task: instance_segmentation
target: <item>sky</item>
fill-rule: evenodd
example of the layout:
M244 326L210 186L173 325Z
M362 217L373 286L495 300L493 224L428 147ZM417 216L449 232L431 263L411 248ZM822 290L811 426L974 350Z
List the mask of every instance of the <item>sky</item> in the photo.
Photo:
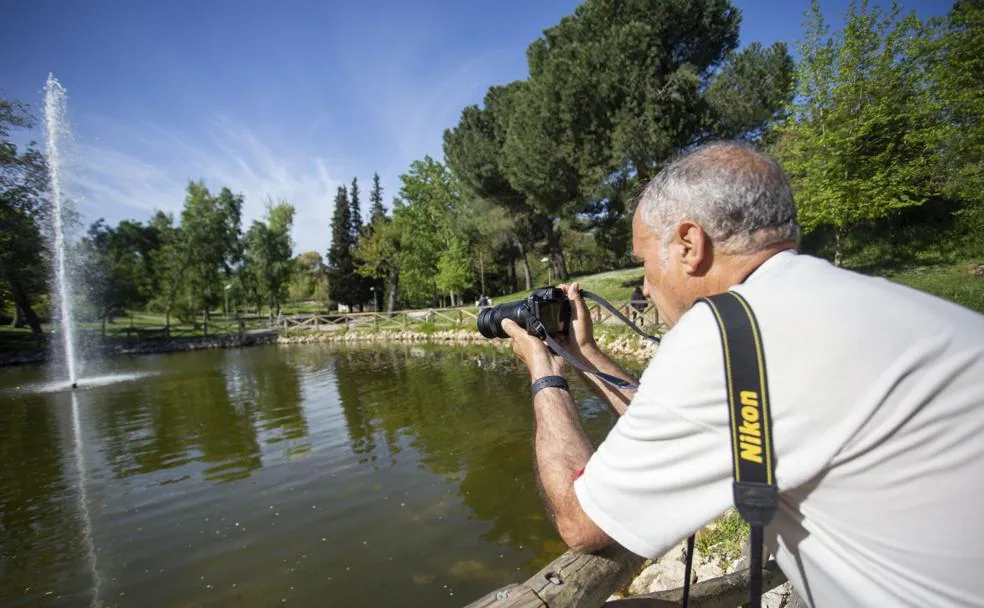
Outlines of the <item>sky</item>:
M286 200L295 205L294 252L328 250L333 200L337 187L358 178L365 211L373 172L380 174L387 209L409 164L427 154L441 160L442 131L455 125L464 106L480 102L489 86L527 77L525 49L546 29L574 10L575 0L478 0L341 2L334 0L230 0L112 1L6 0L0 7L0 96L27 101L40 116L44 81L52 72L68 92L69 118L74 135L68 188L84 221L147 220L156 208L179 214L188 180L202 178L213 192L224 186L244 195L244 228L263 215L266 202ZM796 41L809 0L732 0L742 10L741 44ZM925 17L946 14L950 0L903 0L903 7ZM821 0L821 7L834 28L840 25L849 0ZM40 128L15 134L15 144L44 139Z

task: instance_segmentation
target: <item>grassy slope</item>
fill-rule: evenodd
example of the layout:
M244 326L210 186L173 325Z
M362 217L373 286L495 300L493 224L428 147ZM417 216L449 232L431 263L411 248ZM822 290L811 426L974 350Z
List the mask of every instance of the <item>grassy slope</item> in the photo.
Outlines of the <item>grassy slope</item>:
M892 280L958 303L974 310L984 313L984 278L970 275L968 262L961 262L956 264L927 266L886 271L880 275ZM583 288L613 302L627 302L635 285L642 285L642 267L578 277L571 280L580 282ZM495 298L494 304L519 300L530 294L529 290Z

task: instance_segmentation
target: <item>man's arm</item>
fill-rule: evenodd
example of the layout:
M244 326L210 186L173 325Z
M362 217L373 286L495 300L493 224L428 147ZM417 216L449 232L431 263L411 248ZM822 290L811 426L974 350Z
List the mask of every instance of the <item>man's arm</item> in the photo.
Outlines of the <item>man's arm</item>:
M612 539L593 522L582 509L574 491L574 481L587 464L593 450L581 427L573 399L567 390L556 388L547 388L539 391L534 399L535 421L534 451L538 485L549 513L562 539L572 549L586 553L596 551L613 543Z
M607 402L619 416L624 414L637 389L619 389L605 382L596 376L576 369L577 374L594 393ZM634 385L638 385L638 380L629 374L600 350L597 346L593 345L580 349L582 359L587 366L601 372L621 378Z
M563 540L573 549L589 553L613 542L583 511L574 491L574 482L591 457L593 450L580 425L578 414L572 397L567 390L559 388L543 388L534 395L534 462L539 488L549 514ZM504 320L501 327L512 338L514 351L527 366L532 382L547 376L563 375L564 362L560 357L552 353L540 339L530 335L511 320Z
M580 358L589 368L621 378L634 385L639 383L599 349L593 337L593 324L577 282L570 285L559 285L566 293L572 305L572 314L568 335L562 344L574 356ZM580 377L592 391L607 402L620 417L624 413L636 390L621 390L609 385L595 376L576 370Z

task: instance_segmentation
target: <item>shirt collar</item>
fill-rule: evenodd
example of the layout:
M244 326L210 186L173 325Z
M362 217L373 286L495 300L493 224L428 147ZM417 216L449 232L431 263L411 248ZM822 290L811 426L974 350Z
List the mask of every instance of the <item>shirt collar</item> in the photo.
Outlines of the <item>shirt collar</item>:
M788 262L795 256L799 254L798 249L787 249L779 252L768 258L747 276L743 283L747 283L752 280L760 277L773 269L781 266Z

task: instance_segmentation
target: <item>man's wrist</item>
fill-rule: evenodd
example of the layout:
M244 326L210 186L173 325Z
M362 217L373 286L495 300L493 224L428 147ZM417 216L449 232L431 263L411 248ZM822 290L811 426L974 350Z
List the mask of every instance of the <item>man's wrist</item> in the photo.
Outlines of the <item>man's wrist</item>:
M555 388L567 391L569 391L569 386L565 378L560 375L547 375L535 380L531 383L531 394L534 398L539 391L549 388Z

